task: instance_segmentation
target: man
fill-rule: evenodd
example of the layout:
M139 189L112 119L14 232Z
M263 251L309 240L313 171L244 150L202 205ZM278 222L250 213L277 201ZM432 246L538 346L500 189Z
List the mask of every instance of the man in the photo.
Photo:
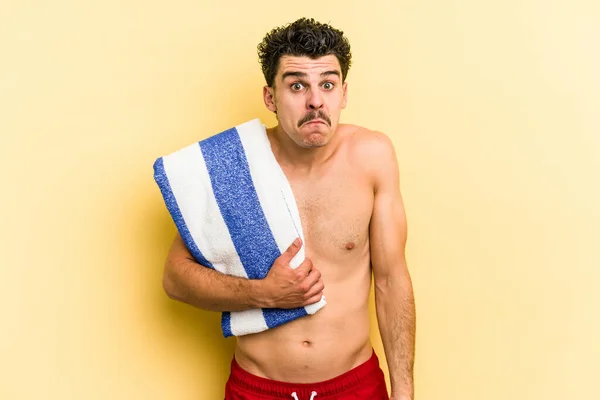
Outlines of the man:
M412 400L415 320L412 285L405 261L406 221L399 185L398 166L393 146L385 134L338 122L347 100L347 75L351 60L350 46L343 32L310 19L301 19L291 24L272 30L259 46L259 54L266 83L263 92L266 107L277 115L278 125L266 130L275 156L291 184L301 217L305 243L298 240L275 261L267 276L259 281L228 276L196 264L179 236L175 239L167 259L164 277L164 288L170 297L206 310L231 311L268 307L293 308L315 303L325 294L328 304L316 313L259 333L238 337L230 376L226 388L226 400L286 398L299 400L330 399L388 399L384 376L370 342L368 300L373 272L377 315L391 380L391 400ZM306 246L306 261L293 270L288 263L302 245Z

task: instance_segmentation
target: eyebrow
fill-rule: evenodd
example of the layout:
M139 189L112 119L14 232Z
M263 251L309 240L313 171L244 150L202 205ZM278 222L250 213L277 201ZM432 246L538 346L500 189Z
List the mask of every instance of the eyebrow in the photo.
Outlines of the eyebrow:
M287 71L282 74L282 80L285 80L287 77L292 76L300 78L304 78L308 77L308 74L303 72L295 71ZM337 70L331 70L323 72L319 75L322 77L330 75L335 75L339 77L341 77L341 73Z

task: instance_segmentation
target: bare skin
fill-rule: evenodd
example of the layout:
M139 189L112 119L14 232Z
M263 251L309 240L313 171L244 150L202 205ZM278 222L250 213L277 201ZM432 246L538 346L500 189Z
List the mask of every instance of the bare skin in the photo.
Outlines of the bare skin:
M338 124L339 114L346 104L347 87L333 71L339 71L339 64L333 55L314 60L302 57L285 57L281 59L275 89L266 87L264 93L266 107L278 113L279 125L267 131L274 154L291 184L299 209L305 238L306 260L298 269L292 270L288 263L298 247L293 246L276 261L266 278L252 281L227 276L197 265L178 236L166 261L164 288L171 297L208 310L231 311L257 307L274 307L289 308L315 303L324 293L328 304L317 313L260 333L238 337L234 356L241 367L252 374L280 381L307 383L333 378L366 361L372 354L369 332L368 299L372 273L374 277L377 315L392 385L392 400L413 399L414 305L412 287L405 260L406 222L398 181L398 169L393 146L385 135L352 125ZM321 122L302 123L311 115Z
M369 342L369 322L368 301L371 279L369 248L369 225L374 201L372 180L359 163L353 162L359 140L356 127L341 126L338 130L335 153L322 165L309 171L302 171L282 163L296 197L305 235L306 255L321 273L325 287L324 292L328 304L319 312L266 332L237 338L236 360L243 368L254 374L281 381L312 382L332 378L364 362L371 356L372 348Z

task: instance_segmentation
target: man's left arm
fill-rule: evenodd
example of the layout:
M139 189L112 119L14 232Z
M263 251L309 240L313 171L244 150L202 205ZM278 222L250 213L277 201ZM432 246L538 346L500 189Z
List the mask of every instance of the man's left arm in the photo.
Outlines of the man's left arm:
M370 229L371 260L375 286L375 299L377 318L389 370L393 400L413 400L414 396L413 374L416 318L412 284L405 257L405 249L407 234L406 216L400 190L398 165L393 146L387 137L378 135L377 139L376 152L371 159L377 161L377 165L373 173L375 188L374 206Z

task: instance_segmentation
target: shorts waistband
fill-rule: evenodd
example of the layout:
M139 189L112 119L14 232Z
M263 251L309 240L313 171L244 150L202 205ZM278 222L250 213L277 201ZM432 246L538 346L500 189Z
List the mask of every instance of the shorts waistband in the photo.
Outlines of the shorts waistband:
M305 393L309 395L313 391L318 392L318 398L325 397L338 394L359 386L364 382L373 379L374 374L384 374L380 368L379 361L374 350L372 355L368 360L363 363L340 375L328 380L311 383L292 383L273 380L257 376L246 371L237 363L234 356L231 363L231 372L229 380L233 383L249 391L262 394L267 396L289 398L292 392Z

